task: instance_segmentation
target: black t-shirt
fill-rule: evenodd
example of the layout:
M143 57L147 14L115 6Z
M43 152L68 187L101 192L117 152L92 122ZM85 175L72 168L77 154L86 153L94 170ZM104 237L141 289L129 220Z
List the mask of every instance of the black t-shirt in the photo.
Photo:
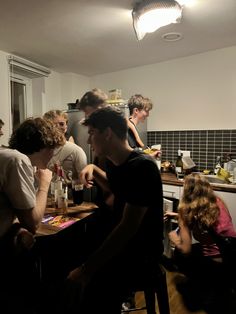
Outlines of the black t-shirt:
M119 222L122 216L125 203L140 206L147 206L148 208L138 232L130 244L128 248L123 248L133 253L138 252L142 252L150 255L161 255L163 248L163 203L162 182L158 168L153 158L142 152L134 150L122 165L116 166L111 162L107 160L106 169L107 177L109 181L111 189L115 196L114 205L114 215L115 225Z
M129 127L128 130L128 141L129 145L133 148L139 148L141 147L137 141L133 132ZM134 123L129 119L129 120L134 126L136 130L137 130L137 129Z

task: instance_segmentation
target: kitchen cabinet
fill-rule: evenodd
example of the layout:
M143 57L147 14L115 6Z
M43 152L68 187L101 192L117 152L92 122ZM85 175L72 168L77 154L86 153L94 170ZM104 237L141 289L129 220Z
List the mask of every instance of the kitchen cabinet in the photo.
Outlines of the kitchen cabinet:
M175 199L180 199L183 187L182 186L178 186L174 185L163 184L163 196L168 198Z

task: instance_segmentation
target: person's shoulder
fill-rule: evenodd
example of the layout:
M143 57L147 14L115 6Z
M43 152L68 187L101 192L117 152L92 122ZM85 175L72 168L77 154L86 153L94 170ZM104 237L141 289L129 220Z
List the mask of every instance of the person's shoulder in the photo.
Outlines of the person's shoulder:
M153 157L149 156L149 155L144 153L143 151L134 149L130 156L129 160L128 161L129 163L137 166L137 165L141 166L142 164L143 168L145 166L150 168L154 168L155 169L157 165Z
M63 149L68 150L70 149L71 150L79 151L83 151L82 147L70 141L66 141L65 145L64 145Z
M145 153L140 149L139 148L135 148L132 152L130 156L130 160L137 161L141 161L139 162L144 161L152 162L154 161L152 157Z
M1 146L0 153L1 159L7 159L5 160L9 163L18 163L22 161L26 163L30 163L29 158L24 154L14 149L8 148L2 148Z

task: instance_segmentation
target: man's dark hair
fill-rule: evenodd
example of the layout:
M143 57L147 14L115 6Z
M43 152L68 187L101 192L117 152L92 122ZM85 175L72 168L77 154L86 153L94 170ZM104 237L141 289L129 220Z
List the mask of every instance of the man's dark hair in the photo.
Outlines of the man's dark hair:
M106 100L107 102L108 97L105 92L97 88L95 88L90 91L86 92L82 97L79 104L79 108L80 110L84 110L87 106L92 107L96 109L100 106L102 106L106 105Z
M44 148L54 148L65 144L65 138L61 131L57 128L54 125L51 121L39 117L37 118L29 118L19 125L19 127L13 132L9 141L9 148L15 149L24 154L29 155L39 151Z
M83 124L87 126L90 126L102 132L107 128L111 128L113 132L117 135L118 138L122 139L126 139L127 137L127 132L128 128L127 125L127 121L125 117L123 112L118 108L110 106L108 106L103 108L95 110L87 119L86 118Z

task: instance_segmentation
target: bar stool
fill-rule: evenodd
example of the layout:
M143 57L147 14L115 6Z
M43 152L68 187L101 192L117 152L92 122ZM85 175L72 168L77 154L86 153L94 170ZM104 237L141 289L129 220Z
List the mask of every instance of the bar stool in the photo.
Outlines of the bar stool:
M166 278L166 272L163 266L159 262L157 264L145 267L143 275L137 278L136 282L132 283L132 287L129 287L131 292L136 292L140 291L144 292L145 300L145 307L134 308L125 310L122 310L122 313L125 313L142 310L146 310L148 314L156 314L155 304L156 296L158 301L159 311L160 314L170 314L168 294Z

